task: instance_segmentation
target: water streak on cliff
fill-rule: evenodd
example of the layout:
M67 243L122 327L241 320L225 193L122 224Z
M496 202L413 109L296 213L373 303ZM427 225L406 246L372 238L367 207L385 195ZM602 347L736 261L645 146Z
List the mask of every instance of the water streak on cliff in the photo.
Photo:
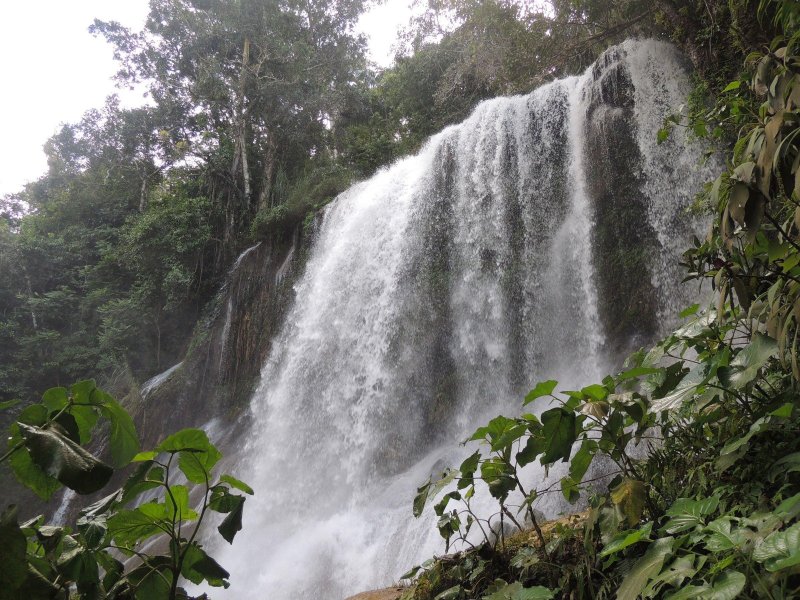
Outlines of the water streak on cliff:
M410 507L415 488L440 464L459 459L458 443L476 425L501 412L517 412L522 395L538 380L554 378L576 386L598 377L626 351L655 334L661 319L680 307L676 254L697 226L683 211L706 176L697 165L702 150L690 146L682 131L660 146L655 135L666 113L683 102L689 88L681 61L671 46L646 40L611 49L583 75L553 82L525 96L497 99L480 104L469 119L434 136L416 156L407 157L343 193L324 213L304 273L295 286L295 300L273 345L252 403L252 427L234 470L257 490L246 504L244 529L230 549L219 548L221 562L232 572L231 598L338 599L356 591L395 580L406 568L443 549L431 519L412 520ZM552 514L562 508L553 502L537 507Z

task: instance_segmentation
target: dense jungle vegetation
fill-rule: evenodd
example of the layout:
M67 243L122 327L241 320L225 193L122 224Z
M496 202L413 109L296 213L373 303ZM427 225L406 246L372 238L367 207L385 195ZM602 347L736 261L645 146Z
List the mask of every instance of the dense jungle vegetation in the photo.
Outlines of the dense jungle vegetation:
M730 39L738 41L740 69L725 61L703 70L694 104L688 114L671 116L657 136L663 140L675 126L691 128L698 137L717 137L728 158L726 168L698 199L717 216L705 240L696 239L684 255L688 280L705 282L714 292L714 306L694 304L679 315L689 321L653 346L630 355L621 371L578 391L559 390L557 381L542 381L526 396L523 405L548 397L551 407L540 415L499 416L480 428L464 443L478 447L458 468L450 468L420 487L412 509L418 517L433 500L440 535L459 552L430 560L403 576L416 579L401 598L405 600L545 600L551 598L788 599L800 596L800 446L798 409L800 308L800 3L763 1L750 27L776 28L768 45L748 47L735 20L728 22ZM534 509L539 498L555 492L572 504L584 499L587 509L556 523L541 524ZM524 476L525 468L535 462L565 474L553 483L532 482ZM473 508L473 499L480 490L496 499L497 511L486 515Z
M62 596L73 582L80 597L177 597L179 577L223 584L225 571L180 531L183 522L203 518L188 506L189 487L169 483L172 456L187 479L205 491L203 506L234 516L221 534L233 537L246 485L229 477L209 478L219 454L200 433L178 433L147 453L138 453L123 408L85 379L93 375L118 398L181 358L200 314L240 250L257 241L283 240L347 185L419 146L427 136L462 118L483 98L528 90L543 81L586 68L608 45L635 34L668 37L681 47L696 68L696 90L688 111L669 118L659 136L678 126L713 139L730 160L697 204L717 216L712 232L686 252L688 278L706 281L716 292L716 306L687 308L688 323L653 347L630 357L623 371L583 390L557 393L557 382L542 382L525 401L551 396L555 407L537 416L499 417L474 433L479 449L461 465L422 487L413 509L418 514L434 498L440 532L449 542L464 541L469 528L484 531L484 543L424 565L406 596L418 600L643 597L700 598L795 598L800 592L800 496L798 430L800 287L800 7L794 0L623 0L556 0L545 13L524 3L473 0L433 2L407 29L394 67L380 72L370 65L353 25L367 5L360 0L263 2L259 0L153 0L144 31L129 31L114 22L95 22L92 31L110 41L120 62L119 82L148 85L150 105L126 109L114 98L48 140L48 173L0 202L0 405L12 428L7 461L26 484L46 498L60 485L94 492L108 482L108 467L81 451L98 419L106 419L113 464L143 463L120 492L85 510L74 534L34 520L18 528L14 511L3 512L0 531L15 538L2 563L16 555L15 570L3 569L2 590L38 585ZM158 529L174 540L166 555L144 570L123 574L121 564L101 557L113 545L130 554ZM542 528L531 506L543 493L561 493L571 502L589 496L590 509L576 521ZM545 465L569 461L568 474L553 489L526 489L518 472L536 460ZM469 498L483 485L498 502L497 515L473 514ZM84 468L80 477L59 470L50 456L71 455ZM128 506L147 485L165 490L161 502ZM592 491L597 471L605 477L610 493ZM533 531L508 537L503 526L516 523ZM631 446L658 441L644 454Z

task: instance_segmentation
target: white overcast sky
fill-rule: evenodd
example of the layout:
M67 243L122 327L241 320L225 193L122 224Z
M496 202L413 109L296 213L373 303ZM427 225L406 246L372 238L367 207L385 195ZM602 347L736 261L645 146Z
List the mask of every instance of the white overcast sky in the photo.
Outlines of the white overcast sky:
M17 191L27 182L36 179L45 172L47 164L41 147L61 124L77 121L86 110L102 105L106 96L116 91L111 78L116 69L111 48L103 39L91 37L87 29L94 19L115 20L136 30L143 25L148 9L148 0L2 0L0 11L0 75L5 91L0 96L0 196ZM370 53L373 60L385 66L389 64L398 29L408 22L410 0L389 0L363 16L359 28L370 37ZM137 96L128 92L121 95L126 103L137 103Z

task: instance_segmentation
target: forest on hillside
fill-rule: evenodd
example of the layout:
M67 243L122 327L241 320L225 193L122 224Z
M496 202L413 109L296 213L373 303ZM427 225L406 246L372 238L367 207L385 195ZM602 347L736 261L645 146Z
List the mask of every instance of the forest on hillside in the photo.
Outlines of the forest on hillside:
M145 83L151 102L146 107L126 109L113 97L75 123L67 124L45 144L49 170L39 179L0 201L0 399L34 398L46 388L94 375L121 396L149 377L176 363L189 346L193 328L238 252L258 241L284 239L350 183L369 176L380 166L417 149L428 136L465 117L480 100L499 95L526 92L542 82L586 68L607 46L633 35L671 36L711 79L722 80L738 68L746 51L772 39L772 26L756 26L755 6L700 3L629 1L556 2L544 13L524 3L487 1L435 3L408 27L394 66L381 72L367 63L363 41L352 31L366 5L359 0L330 4L324 0L285 3L163 0L153 3L144 31L128 31L115 23L94 22L90 30L113 44L120 66L118 84Z
M188 598L179 580L227 587L228 574L183 527L211 510L226 515L217 530L229 543L242 526L242 506L253 489L229 475L211 476L221 454L198 429L178 432L142 453L127 405L144 381L182 359L195 343L211 302L241 251L258 243L281 244L314 224L315 214L348 186L420 147L430 135L465 118L482 99L527 92L543 82L583 71L611 45L634 36L660 37L680 47L693 68L693 94L652 136L664 143L679 127L708 142L726 161L692 207L712 219L710 231L683 254L687 278L714 292L713 306L694 304L679 315L689 323L630 356L621 370L577 391L560 390L555 380L542 381L524 398L525 405L546 397L553 407L537 416L496 417L466 440L479 446L460 466L422 484L408 514L434 510L447 548L459 550L407 572L406 600L593 598L796 598L800 560L800 447L797 440L800 337L800 8L794 0L557 0L544 6L511 1L473 0L432 2L406 29L393 67L381 71L369 63L354 25L368 5L360 0L263 2L259 0L154 0L142 32L98 20L89 29L114 45L120 85L145 84L152 102L140 108L123 108L115 97L58 132L45 146L49 169L36 181L0 202L0 406L11 432L6 459L25 485L45 499L63 485L84 495L104 488L114 471L83 449L101 421L114 468L140 464L120 490L84 510L73 534L38 518L18 526L14 509L3 512L0 533L14 541L0 550L0 561L17 561L0 576L0 599L34 588L45 597ZM578 519L543 527L532 506L545 493L559 493L570 503L585 498L589 507ZM535 462L545 467L568 462L568 474L550 489L525 489L518 472ZM164 533L171 541L165 555L154 559L139 550L141 541ZM469 501L482 489L498 502L495 515L476 514ZM607 491L589 486L592 465L609 465ZM125 504L153 488L164 488L160 499L124 509ZM137 556L143 562L127 574L115 551ZM631 451L632 443L657 439L644 457ZM203 493L200 511L189 502L190 487ZM187 485L169 478L180 469ZM522 505L508 503L519 490Z

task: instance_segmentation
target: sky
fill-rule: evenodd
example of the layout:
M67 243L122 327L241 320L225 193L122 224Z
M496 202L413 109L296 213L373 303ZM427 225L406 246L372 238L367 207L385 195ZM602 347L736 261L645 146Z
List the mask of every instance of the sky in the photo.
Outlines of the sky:
M0 95L0 196L20 190L25 183L36 179L46 171L46 161L42 148L47 139L58 131L60 124L78 121L86 110L102 106L108 94L119 93L124 105L133 106L142 102L141 93L116 89L111 79L116 70L111 45L87 32L94 18L118 21L134 30L143 27L148 8L148 0L4 0L0 9L0 76L6 91ZM411 0L388 0L363 16L358 28L370 38L370 58L382 66L390 65L398 29L408 22Z

